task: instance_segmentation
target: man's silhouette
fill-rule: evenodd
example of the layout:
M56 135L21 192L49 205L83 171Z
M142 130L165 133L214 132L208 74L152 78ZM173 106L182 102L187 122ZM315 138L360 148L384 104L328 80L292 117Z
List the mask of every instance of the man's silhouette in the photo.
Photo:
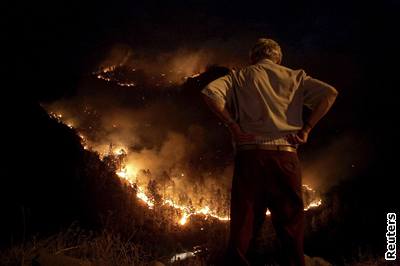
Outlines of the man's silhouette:
M283 248L282 265L304 265L303 241L304 221L300 165L296 150L298 145L306 143L311 130L328 111L335 100L338 93L332 86L309 76L302 70L293 70L280 65L282 57L281 49L275 41L270 39L259 39L250 52L251 65L222 77L208 84L202 91L207 104L221 119L231 131L237 151L232 182L230 236L227 265L250 265L246 255L250 242L260 229L265 217L266 209L270 210L273 224ZM312 110L307 121L303 121L302 110L304 105Z

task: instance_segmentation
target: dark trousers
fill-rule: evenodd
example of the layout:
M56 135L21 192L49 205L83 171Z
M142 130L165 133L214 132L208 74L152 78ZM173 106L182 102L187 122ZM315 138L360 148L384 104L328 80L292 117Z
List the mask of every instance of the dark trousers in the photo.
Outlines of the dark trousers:
M284 151L254 150L238 151L235 160L234 176L232 182L230 236L228 253L226 259L226 265L251 265L246 257L250 242L260 231L266 215L266 208L270 210L273 225L282 247L282 260L280 265L289 265L304 266L303 240L304 234L304 212L303 208L300 163L296 153Z

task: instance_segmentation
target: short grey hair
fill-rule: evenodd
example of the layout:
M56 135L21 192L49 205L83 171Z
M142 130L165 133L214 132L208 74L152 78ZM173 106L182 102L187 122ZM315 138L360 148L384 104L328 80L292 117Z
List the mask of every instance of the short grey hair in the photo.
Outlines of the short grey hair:
M263 59L269 59L277 63L280 63L282 59L282 52L280 47L278 43L275 41L271 39L264 38L260 38L250 50L249 57L250 55L250 60L254 63L255 63Z

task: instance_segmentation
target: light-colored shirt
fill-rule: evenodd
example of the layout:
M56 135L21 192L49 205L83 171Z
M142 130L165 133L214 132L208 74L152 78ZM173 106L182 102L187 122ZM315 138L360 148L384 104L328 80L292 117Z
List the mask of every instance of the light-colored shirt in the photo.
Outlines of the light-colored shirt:
M295 70L273 63L271 60L265 59L258 63L230 73L208 84L201 92L205 94L221 105L226 106L232 116L244 132L254 134L258 140L267 139L267 142L283 144L286 136L297 132L303 127L302 110L304 105L312 109L316 107L324 97L337 93L336 89L330 85L307 75L304 70Z

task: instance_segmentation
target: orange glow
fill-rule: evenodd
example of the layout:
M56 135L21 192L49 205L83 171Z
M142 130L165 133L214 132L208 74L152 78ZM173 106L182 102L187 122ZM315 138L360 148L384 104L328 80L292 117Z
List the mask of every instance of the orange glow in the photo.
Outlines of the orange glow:
M144 192L139 190L136 195L139 199L140 199L145 203L146 203L149 208L153 208L154 207L154 203L150 200Z
M190 215L186 214L188 213L183 213L183 215L181 219L179 221L180 226L181 225L185 225L187 222L187 220Z
M305 211L309 210L309 209L318 207L322 205L322 199L317 199L313 201L310 204L304 208Z
M141 167L140 163L132 163L132 161L124 162L128 155L128 149L122 145L109 145L104 144L93 147L91 145L86 143L86 139L82 134L78 133L83 145L85 149L90 149L99 152L100 158L104 159L107 156L114 156L118 162L116 172L115 172L118 177L128 182L131 186L136 188L136 197L145 204L148 208L153 209L155 204L147 190L145 184L138 181L139 172L145 167ZM229 221L230 217L217 209L213 209L206 205L200 206L189 206L181 205L174 201L174 193L170 191L165 194L164 193L160 203L162 205L171 207L179 211L179 217L176 221L178 224L183 226L188 224L189 218L193 215L199 216L207 219L210 217L223 221ZM309 192L311 196L311 201L304 208L305 211L313 208L317 208L322 205L322 200L310 186L305 184L302 189ZM61 113L49 113L52 117L60 121L63 116ZM177 175L181 177L190 176L190 172L184 173L183 171L179 171ZM267 210L265 215L270 216L271 214L269 210ZM68 124L71 128L74 124ZM113 127L117 127L114 124Z

